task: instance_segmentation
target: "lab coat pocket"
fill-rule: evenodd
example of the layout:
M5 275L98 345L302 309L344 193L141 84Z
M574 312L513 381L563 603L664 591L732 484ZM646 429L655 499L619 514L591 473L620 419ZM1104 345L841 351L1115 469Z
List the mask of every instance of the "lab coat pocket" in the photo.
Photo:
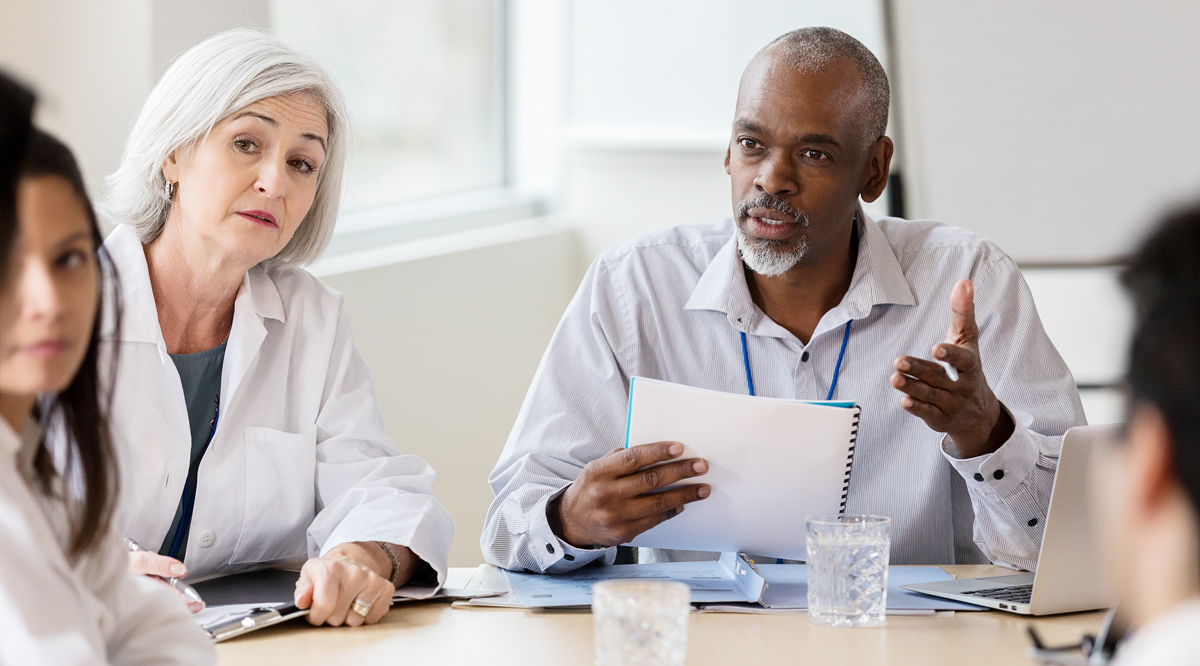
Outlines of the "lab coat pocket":
M315 516L316 428L298 434L260 427L246 427L244 431L246 458L246 510L244 526L231 564L304 559L307 554L307 529Z

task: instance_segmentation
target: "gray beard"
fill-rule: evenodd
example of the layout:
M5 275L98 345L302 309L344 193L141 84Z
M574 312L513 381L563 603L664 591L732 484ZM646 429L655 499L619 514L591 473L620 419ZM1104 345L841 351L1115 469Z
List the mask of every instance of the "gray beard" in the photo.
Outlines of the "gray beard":
M737 226L736 231L737 244L744 262L753 272L764 277L773 277L783 274L795 266L804 256L808 249L807 235L802 236L798 242L792 245L779 245L767 240L750 238Z

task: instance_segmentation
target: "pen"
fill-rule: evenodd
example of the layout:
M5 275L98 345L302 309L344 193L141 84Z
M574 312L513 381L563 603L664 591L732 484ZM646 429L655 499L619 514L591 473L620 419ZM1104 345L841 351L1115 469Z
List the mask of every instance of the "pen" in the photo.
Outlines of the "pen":
M203 600L193 587L184 582L180 579L175 577L167 578L159 576L152 576L162 580L174 588L187 599L196 603L204 604ZM130 552L148 552L132 539L126 537L122 539Z
M959 377L957 369L956 367L945 361L935 360L935 362L943 367L949 379L953 382L957 382Z

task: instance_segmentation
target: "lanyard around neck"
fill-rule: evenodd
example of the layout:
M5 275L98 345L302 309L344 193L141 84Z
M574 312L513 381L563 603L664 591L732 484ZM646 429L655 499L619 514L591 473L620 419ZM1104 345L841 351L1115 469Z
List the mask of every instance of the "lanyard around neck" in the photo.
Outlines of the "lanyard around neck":
M826 401L832 400L838 381L839 376L847 346L853 320L849 320L845 326L845 331L838 358L836 364L832 382L827 396ZM756 396L749 360L746 333L740 331L740 336L749 395Z

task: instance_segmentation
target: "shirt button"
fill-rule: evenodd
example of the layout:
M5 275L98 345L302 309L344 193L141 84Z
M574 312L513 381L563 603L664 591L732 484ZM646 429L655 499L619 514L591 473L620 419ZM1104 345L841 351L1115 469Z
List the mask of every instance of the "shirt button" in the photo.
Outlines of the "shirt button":
M993 476L994 479L999 480L1003 479L1004 475L1004 471L999 469L994 471Z
M215 541L215 535L213 531L206 529L198 533L198 542L201 547L206 548L210 547Z
M549 543L546 544L546 549L549 553L553 554L555 551L553 545Z
M1033 518L1028 521L1027 525L1031 527L1035 526L1039 523L1037 518Z
M978 472L974 474L974 479L978 482L982 482L985 480L982 474Z
M801 361L806 363L809 359L810 355L808 351L806 351L802 353L801 357Z
M574 555L569 554L565 554L564 557L567 561L574 561L575 559Z

